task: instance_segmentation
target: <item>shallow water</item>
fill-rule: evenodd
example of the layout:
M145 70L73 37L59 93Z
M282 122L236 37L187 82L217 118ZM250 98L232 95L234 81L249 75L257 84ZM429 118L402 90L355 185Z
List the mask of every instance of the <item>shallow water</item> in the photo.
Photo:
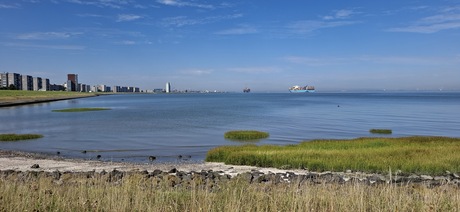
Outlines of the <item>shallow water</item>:
M152 94L112 95L14 107L0 108L0 133L35 133L44 134L44 138L36 140L0 143L0 149L16 150L54 154L59 151L62 156L75 158L94 159L99 154L103 160L114 161L148 162L148 156L155 155L159 162L179 160L178 156L183 156L180 160L203 160L208 150L214 147L224 145L240 145L242 143L223 139L223 134L228 130L247 129L270 132L270 137L257 143L278 145L295 144L304 140L319 139L343 139L370 136L383 136L370 134L368 129L375 128L393 129L392 137L420 135L460 137L460 93L318 93L300 94L278 93L269 94L255 93L238 94L226 93L221 94ZM113 110L78 113L56 113L51 110L75 107L107 107Z

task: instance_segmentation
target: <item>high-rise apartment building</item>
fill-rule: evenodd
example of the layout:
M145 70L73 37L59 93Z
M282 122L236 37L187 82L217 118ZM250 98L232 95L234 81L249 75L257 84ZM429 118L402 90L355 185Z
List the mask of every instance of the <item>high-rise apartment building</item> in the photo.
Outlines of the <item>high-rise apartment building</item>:
M22 90L29 90L29 91L33 90L33 77L28 75L22 75Z
M42 78L38 77L33 77L33 89L34 91L38 91L42 89Z
M67 91L79 91L78 88L78 75L76 74L68 74L67 85Z
M166 84L166 88L165 89L166 93L170 93L171 91L171 86L170 82L167 82Z

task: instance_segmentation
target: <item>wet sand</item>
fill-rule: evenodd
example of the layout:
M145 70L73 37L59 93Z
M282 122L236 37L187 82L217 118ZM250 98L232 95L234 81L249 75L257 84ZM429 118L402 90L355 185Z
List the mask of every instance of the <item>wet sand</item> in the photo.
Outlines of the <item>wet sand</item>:
M155 170L168 171L174 168L178 170L186 172L208 170L221 171L232 176L242 173L250 172L256 170L265 173L285 173L287 170L284 170L272 168L264 168L249 166L242 166L226 165L222 163L208 162L188 162L166 163L158 163L154 161L149 163L137 163L115 162L107 162L94 160L71 159L55 156L51 156L33 153L21 152L16 151L0 150L0 170L29 171L40 171L51 172L55 171L66 172L64 171L78 172L97 171L95 172L107 171L111 171L115 169L119 171L131 171L135 170L151 172ZM288 171L300 174L304 174L308 172L307 170L290 170ZM40 168L32 168L33 164L38 164Z

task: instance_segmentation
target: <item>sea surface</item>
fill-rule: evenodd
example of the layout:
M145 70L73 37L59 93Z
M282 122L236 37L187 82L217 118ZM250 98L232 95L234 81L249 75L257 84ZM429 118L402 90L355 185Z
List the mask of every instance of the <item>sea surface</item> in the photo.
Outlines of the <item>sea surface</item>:
M99 154L101 160L149 163L149 156L156 156L155 162L203 161L208 150L221 145L240 145L244 143L224 139L224 132L231 130L256 130L269 132L271 137L255 142L259 145L269 144L280 145L294 144L315 139L346 139L381 136L388 137L415 136L439 136L460 137L460 93L439 92L395 93L318 93L297 94L283 93L220 93L198 94L150 94L110 95L30 105L0 108L0 133L36 133L45 135L42 139L13 142L0 142L0 149L34 152L55 155L59 152L60 156L71 158L96 159ZM51 112L55 109L76 108L82 107L104 107L112 110L75 113ZM394 130L392 135L374 135L369 133L370 128L381 128Z

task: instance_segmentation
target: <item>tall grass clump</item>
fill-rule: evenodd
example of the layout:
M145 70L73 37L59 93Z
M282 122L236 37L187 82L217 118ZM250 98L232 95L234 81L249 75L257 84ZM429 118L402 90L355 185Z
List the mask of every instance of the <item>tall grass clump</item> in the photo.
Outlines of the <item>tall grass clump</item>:
M240 165L250 165L254 166L283 168L287 167L296 168L304 168L314 171L339 171L351 170L380 173L387 173L390 167L393 170L400 170L405 173L428 174L441 174L446 171L455 172L460 172L460 138L436 137L403 137L401 138L361 138L349 140L315 140L301 143L297 145L278 146L272 145L263 145L223 146L212 149L207 153L206 161L213 162L223 162L227 164Z
M269 133L265 132L250 130L240 130L238 131L229 131L224 134L224 138L234 140L238 140L245 141L252 140L263 139L269 137Z
M56 110L52 110L52 112L83 112L96 111L111 110L108 108L70 108L68 109L62 109Z
M42 138L43 136L44 135L36 134L0 134L0 141L13 141L26 140Z
M454 186L444 185L433 188L416 185L397 186L390 184L371 186L360 183L354 183L340 184L336 183L268 184L259 183L251 184L239 177L226 182L222 182L210 189L192 180L189 186L173 187L165 183L166 175L162 181L156 177L148 177L138 174L132 174L124 177L119 181L110 181L106 174L87 178L85 174L74 176L64 172L58 179L51 174L30 172L16 176L1 177L0 182L0 211L148 211L274 211L422 211L458 211L460 207L460 190Z
M370 129L369 132L373 134L392 134L392 130L390 129Z

